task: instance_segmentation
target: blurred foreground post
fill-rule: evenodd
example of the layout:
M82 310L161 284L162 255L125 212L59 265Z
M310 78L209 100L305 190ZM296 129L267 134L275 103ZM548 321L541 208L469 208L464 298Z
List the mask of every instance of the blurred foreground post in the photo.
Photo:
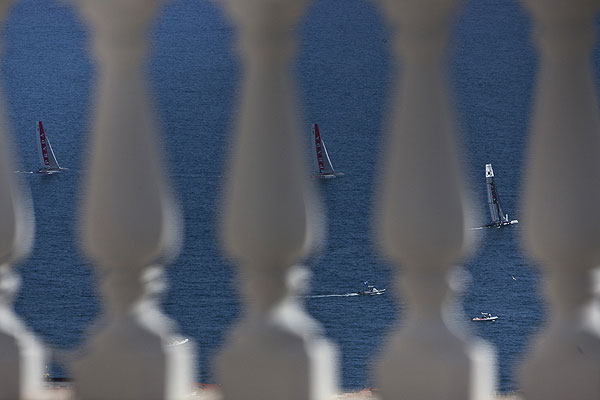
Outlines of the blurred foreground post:
M173 323L158 309L158 298L165 285L161 265L176 253L179 221L175 206L162 171L160 147L146 88L143 63L147 49L147 30L162 0L76 0L92 28L95 52L99 65L99 81L91 153L91 163L84 200L82 228L84 244L88 254L98 265L102 275L106 314L99 326L99 331L88 341L84 358L72 364L76 395L80 399L176 399L186 397L192 390L195 366L192 343L174 340Z
M399 283L408 306L402 328L392 335L377 373L383 399L458 400L492 398L495 388L495 356L489 346L466 336L454 318L463 318L462 313L457 313L451 270L463 255L469 241L470 221L456 147L452 112L445 79L445 47L457 0L379 0L396 31L395 49L402 62L402 74L396 102L392 110L390 132L378 205L378 234L383 250L390 259L403 268Z
M295 43L293 28L302 15L306 0L223 0L238 29L242 56L245 67L240 111L237 117L237 131L232 152L230 174L225 201L223 235L228 252L241 266L240 280L246 303L246 315L232 333L218 360L217 373L226 400L247 400L326 399L337 390L336 351L323 336L319 324L307 315L296 296L306 284L308 272L294 264L300 261L312 246L319 227L315 225L315 204L307 183L308 172L304 167L299 139L293 84L290 78L290 65Z
M44 362L44 348L14 313L13 306L14 297L20 286L20 277L13 272L12 264L29 252L33 236L33 214L29 198L25 197L16 181L12 161L11 147L5 145L10 141L5 136L5 123L0 121L0 143L6 144L0 147L0 400L35 399L40 395Z
M10 141L6 134L6 126L4 122L3 107L0 107L0 176L0 400L37 399L40 395L44 362L44 351L42 346L15 314L13 310L13 299L19 287L20 279L13 271L11 265L29 252L33 237L33 213L30 200L20 189L14 171L16 169L11 151ZM4 18L10 4L11 0L0 0L0 19Z
M531 138L525 184L524 215L525 240L528 251L544 266L546 295L551 307L548 325L536 342L532 352L525 360L522 370L522 390L524 398L544 400L575 398L581 400L600 399L600 307L598 302L600 253L600 124L597 96L590 60L591 50L595 41L596 13L600 5L599 0L526 0L527 4L534 16L536 40L540 56L535 107L531 127Z

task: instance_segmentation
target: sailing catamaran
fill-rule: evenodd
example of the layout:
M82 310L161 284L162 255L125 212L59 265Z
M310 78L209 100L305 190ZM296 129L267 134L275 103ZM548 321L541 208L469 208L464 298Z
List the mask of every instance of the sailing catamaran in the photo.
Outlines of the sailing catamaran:
M319 172L314 174L313 177L323 178L325 179L338 177L345 175L340 172L336 172L333 167L323 140L319 130L318 124L315 123L313 126L313 133L315 141L316 159L316 164Z
M492 221L482 227L501 227L506 225L510 225L518 223L518 220L510 220L508 214L504 214L497 191L494 179L494 173L491 164L486 164L486 176L488 204Z
M35 172L39 173L50 174L66 169L60 167L58 163L52 148L49 140L45 132L42 122L38 120L36 128L37 136L36 134L37 145L39 153L41 163L42 167Z

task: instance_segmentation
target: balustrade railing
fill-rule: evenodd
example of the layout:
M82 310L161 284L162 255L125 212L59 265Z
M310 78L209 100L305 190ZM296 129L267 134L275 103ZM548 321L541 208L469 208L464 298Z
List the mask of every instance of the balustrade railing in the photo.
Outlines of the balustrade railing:
M381 0L381 5L393 26L395 34L393 48L402 61L400 86L390 119L390 135L386 149L383 177L378 204L378 232L381 246L390 259L403 269L397 284L408 303L403 327L393 335L385 351L378 374L382 397L386 399L486 399L492 397L495 387L495 371L494 354L490 347L469 337L451 319L457 316L451 276L455 263L459 262L469 244L472 222L469 217L469 207L460 170L453 124L454 120L445 77L445 48L457 2L453 0L415 1ZM443 171L444 179L432 179Z
M94 48L99 67L99 74L90 169L84 201L82 224L84 246L89 256L97 263L104 282L102 287L105 303L106 314L86 346L85 356L72 365L76 396L83 399L95 398L118 399L179 399L191 393L195 367L191 342L174 346L175 335L173 323L158 309L158 296L162 289L162 265L177 251L179 217L162 169L158 138L147 92L143 64L147 47L147 29L162 2L158 0L109 0L105 1L79 0L78 4L92 29Z
M316 224L317 205L307 181L308 175L302 160L293 82L289 72L295 44L294 28L308 2L304 0L224 0L224 4L237 27L245 70L240 108L232 154L232 166L226 195L223 226L224 241L229 254L241 265L240 286L246 303L246 315L233 332L218 361L218 377L225 399L259 399L268 400L297 399L327 399L337 391L337 358L335 349L324 337L318 324L303 310L297 296L305 284L307 271L297 265L312 247L322 228Z
M324 230L317 222L320 210L311 188L300 147L298 114L291 68L296 45L295 28L303 16L309 0L221 0L237 31L244 74L224 201L222 232L225 250L239 266L239 286L246 310L217 359L217 379L226 400L327 399L338 391L337 349L325 337L319 324L306 313L298 295L305 291L309 272L300 265ZM148 28L162 4L161 0L76 0L91 29L99 69L91 160L81 217L83 246L100 271L106 312L84 348L83 356L69 366L77 399L182 399L190 394L195 373L194 344L178 344L175 325L159 310L158 299L164 285L163 267L177 251L180 220L161 162L158 139L144 73ZM388 125L390 131L377 207L377 234L383 252L398 266L398 289L409 305L402 326L392 334L376 376L383 399L489 399L495 395L495 353L488 345L470 336L452 319L458 315L453 274L470 244L470 211L460 167L450 95L445 76L445 48L459 0L377 0L394 29L393 50L401 62L398 73L400 84ZM599 306L600 216L596 210L600 201L600 115L589 57L595 38L595 17L600 0L525 0L535 19L535 39L541 53L522 221L525 246L544 267L547 297L552 307L550 322L521 368L522 396L527 399L600 399L600 310ZM19 284L12 264L28 253L34 229L30 201L14 175L9 146L0 147L0 399L39 399L44 361L44 348L12 311L12 301ZM7 144L7 130L0 117L0 143ZM0 0L0 16L5 12L11 0ZM443 169L444 179L430 179Z
M522 374L522 391L525 399L600 399L600 306L598 302L600 287L598 266L600 262L600 215L597 208L600 203L600 165L597 161L600 150L600 115L598 111L597 91L592 74L590 55L595 39L596 22L595 17L600 5L599 1L548 1L527 0L527 4L535 19L535 38L540 56L535 105L532 118L530 152L526 170L527 174L524 197L524 240L531 254L542 264L545 275L545 292L552 309L548 325L524 364Z
M26 327L13 311L13 301L20 284L20 278L13 269L13 264L29 253L33 237L33 211L27 189L24 191L14 172L14 157L6 124L4 120L4 110L0 106L0 178L0 400L34 399L40 396L45 353L40 342ZM11 3L11 0L0 0L0 20L4 19L5 14Z

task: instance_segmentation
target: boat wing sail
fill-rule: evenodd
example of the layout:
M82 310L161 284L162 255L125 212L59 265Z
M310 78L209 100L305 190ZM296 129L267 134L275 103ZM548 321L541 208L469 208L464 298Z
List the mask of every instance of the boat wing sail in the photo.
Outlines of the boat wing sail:
M508 222L508 217L503 212L502 208L494 180L494 174L493 169L491 164L486 164L486 175L488 204L489 206L492 223Z
M319 173L323 173L325 168L323 157L323 147L319 129L318 124L315 123L313 126L313 131L315 142L316 158L318 170Z
M45 132L45 130L41 121L38 121L37 126L38 148L41 160L42 168L47 169L61 169L57 161L53 151L49 140Z
M316 156L319 173L324 174L335 174L333 167L323 140L320 133L318 125L316 122L313 126L313 131L315 140Z
M39 155L40 159L40 164L42 168L49 168L50 163L48 157L47 147L47 143L44 130L40 120L36 125L36 141Z

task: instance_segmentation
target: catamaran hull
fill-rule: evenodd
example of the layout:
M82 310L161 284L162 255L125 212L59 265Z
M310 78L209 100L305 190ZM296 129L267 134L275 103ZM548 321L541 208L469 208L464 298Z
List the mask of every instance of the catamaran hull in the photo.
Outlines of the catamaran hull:
M513 224L518 224L518 220L510 220L512 221L493 222L482 226L481 228L500 228L504 226L515 225Z
M338 172L331 174L313 174L312 178L327 179L332 179L338 177L344 176L344 173Z
M67 169L68 168L60 168L58 169L40 169L36 171L35 172L35 173L40 174L45 174L47 175L57 173Z

